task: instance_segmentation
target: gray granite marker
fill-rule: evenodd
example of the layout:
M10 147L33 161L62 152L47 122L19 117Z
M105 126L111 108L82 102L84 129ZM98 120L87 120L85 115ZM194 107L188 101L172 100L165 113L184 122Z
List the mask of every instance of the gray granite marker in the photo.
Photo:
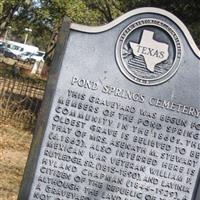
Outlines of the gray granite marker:
M37 125L18 199L23 200L63 200L67 199L76 200L200 200L199 178L200 158L200 52L184 24L173 15L166 11L155 8L143 8L134 10L120 17L109 24L99 27L89 27L70 23L65 19L61 30L40 116Z

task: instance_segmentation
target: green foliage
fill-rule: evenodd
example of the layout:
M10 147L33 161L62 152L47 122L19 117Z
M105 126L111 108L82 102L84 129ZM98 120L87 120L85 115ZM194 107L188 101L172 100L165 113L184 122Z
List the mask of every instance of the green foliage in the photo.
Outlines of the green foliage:
M191 32L198 45L200 46L200 41L199 37L200 33L200 1L194 0L176 0L178 1L170 0L99 0L0 0L0 13L2 12L0 19L0 34L4 35L7 27L11 25L12 27L12 39L23 42L25 34L24 28L30 28L34 31L30 34L29 33L28 42L37 46L41 49L51 52L54 47L59 27L60 27L63 16L68 16L73 22L88 25L101 25L109 22L126 12L139 7L149 6L162 8L173 13L184 22Z
M87 7L87 5L81 0L69 0L67 4L67 16L74 22L82 24L90 25L94 25L101 24L103 20L103 19L102 15L98 12Z
M113 20L118 16L122 13L121 12L117 7L117 5L119 5L118 1L106 0L82 0L85 4L90 10L94 10L102 16L102 22L109 22Z
M3 8L4 0L0 0L0 16L2 14Z
M146 6L145 7L149 6L152 7L156 7L164 9L174 14L175 15L185 23L187 27L190 31L194 39L199 47L200 47L200 36L199 38L200 32L200 1L194 0L189 0L191 1L185 0L176 0L178 1L170 0L118 0L119 4L118 8L124 13L133 9ZM115 1L113 0L113 2L117 2Z

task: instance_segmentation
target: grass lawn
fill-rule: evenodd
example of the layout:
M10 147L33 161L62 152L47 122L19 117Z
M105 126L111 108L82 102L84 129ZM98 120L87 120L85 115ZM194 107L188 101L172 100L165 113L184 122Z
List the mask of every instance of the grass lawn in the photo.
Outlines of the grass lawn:
M0 200L16 200L17 198L18 193L21 181L29 150L30 144L32 139L32 135L30 132L26 131L19 130L9 125L2 125L1 123L0 128L0 175L1 173L0 180Z

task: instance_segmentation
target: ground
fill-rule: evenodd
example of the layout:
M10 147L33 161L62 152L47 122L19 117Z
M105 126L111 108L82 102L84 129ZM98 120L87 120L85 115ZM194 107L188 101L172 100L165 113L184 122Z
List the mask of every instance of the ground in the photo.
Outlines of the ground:
M13 127L9 125L2 125L1 123L0 128L0 175L1 173L0 180L0 200L16 200L19 190L20 184L23 174L24 169L28 155L30 145L32 137L32 134L28 131L23 131Z

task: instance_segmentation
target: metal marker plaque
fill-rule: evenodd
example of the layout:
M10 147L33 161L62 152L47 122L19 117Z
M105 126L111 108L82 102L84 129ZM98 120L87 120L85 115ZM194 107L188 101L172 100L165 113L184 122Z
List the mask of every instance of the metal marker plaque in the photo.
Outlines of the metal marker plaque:
M38 121L36 131L19 196L19 200L103 200L199 200L200 136L200 53L186 27L173 15L163 10L152 8L143 8L129 12L107 25L97 28L70 24L65 20L61 31L40 117Z

